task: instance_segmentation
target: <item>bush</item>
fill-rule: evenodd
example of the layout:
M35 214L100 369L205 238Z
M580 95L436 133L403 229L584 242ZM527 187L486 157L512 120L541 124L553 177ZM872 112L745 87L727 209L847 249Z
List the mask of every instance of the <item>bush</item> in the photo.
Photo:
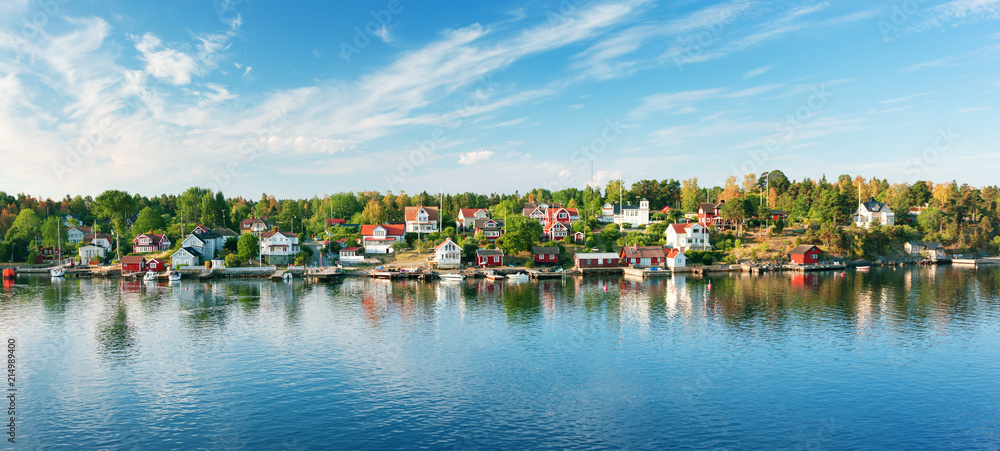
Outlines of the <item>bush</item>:
M225 257L225 265L228 267L239 267L242 261L236 253L231 253Z

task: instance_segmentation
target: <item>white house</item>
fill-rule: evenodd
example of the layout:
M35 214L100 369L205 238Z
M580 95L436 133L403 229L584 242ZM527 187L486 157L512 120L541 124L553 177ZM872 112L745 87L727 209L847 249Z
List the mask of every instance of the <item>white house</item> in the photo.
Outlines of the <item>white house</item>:
M104 258L106 254L106 250L103 247L90 244L78 247L78 252L81 258L81 262L86 262L96 257Z
M686 256L681 250L677 249L668 249L665 254L665 258L666 266L672 269L675 268L681 268L686 266Z
M199 266L201 261L201 255L198 250L190 247L183 247L171 255L171 266L174 268L184 265L191 267Z
M110 235L99 233L96 234L92 233L85 236L82 241L84 242L102 247L107 251L110 251L112 248L112 238Z
M689 249L700 250L711 250L708 228L698 223L679 223L671 224L666 230L666 245L671 248L678 249L683 252Z
M439 269L450 269L459 268L461 261L461 248L449 238L434 248L435 261Z
M209 260L213 259L216 254L217 239L218 235L203 233L192 233L185 238L181 243L181 247L189 247L197 249L204 259Z
M948 258L948 254L946 250L942 244L938 242L928 242L924 244L924 249L923 251L926 257L933 259L944 259Z
M343 248L339 251L339 258L342 263L351 264L358 263L364 260L364 252L362 247L349 247Z
M857 211L854 216L854 221L858 227L868 228L872 224L879 224L889 226L894 225L894 214L889 206L885 203L878 202L873 197L868 201L860 203Z
M907 254L914 256L918 256L922 254L925 248L924 244L920 241L912 241L904 243L904 248Z
M85 236L92 233L92 229L89 227L71 227L67 230L66 235L67 241L71 243L78 243L83 240Z
M287 265L292 263L296 254L300 252L299 239L298 235L290 232L271 231L260 234L260 255L262 260L266 260L270 264L276 264Z
M460 209L456 223L457 229L460 231L470 230L474 227L477 220L490 218L489 212L485 209Z
M405 219L405 232L412 233L422 233L424 234L438 232L438 207L431 207L417 206L415 207L405 207L404 213Z
M384 224L380 225L362 225L361 232L365 253L383 254L393 252L392 245L396 242L404 241L405 237L404 225L398 224Z
M631 224L632 226L645 225L649 225L649 201L644 198L639 201L639 206L635 206L628 204L624 206L614 205L607 203L602 207L602 219L606 222L613 222L617 224Z

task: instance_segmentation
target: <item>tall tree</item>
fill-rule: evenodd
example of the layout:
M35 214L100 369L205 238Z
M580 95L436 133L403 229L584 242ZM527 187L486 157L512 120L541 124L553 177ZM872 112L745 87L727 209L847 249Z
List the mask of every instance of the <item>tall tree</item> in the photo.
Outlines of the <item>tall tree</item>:
M699 199L700 190L698 186L698 179L695 178L682 181L681 196L682 207L684 211L690 212L697 211L700 200Z

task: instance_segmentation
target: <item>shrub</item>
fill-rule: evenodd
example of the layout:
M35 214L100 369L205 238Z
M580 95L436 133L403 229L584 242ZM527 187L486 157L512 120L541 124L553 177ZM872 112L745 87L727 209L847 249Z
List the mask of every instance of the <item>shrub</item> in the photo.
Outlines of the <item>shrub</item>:
M231 253L225 257L225 265L228 267L239 267L242 261L236 253Z

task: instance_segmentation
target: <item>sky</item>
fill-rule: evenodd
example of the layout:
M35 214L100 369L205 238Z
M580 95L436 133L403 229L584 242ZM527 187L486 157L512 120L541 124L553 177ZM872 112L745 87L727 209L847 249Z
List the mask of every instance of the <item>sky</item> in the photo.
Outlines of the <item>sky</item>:
M279 2L258 0L139 2L118 0L3 0L0 9L0 191L59 198L67 194L96 195L110 188L151 196L202 186L231 196L297 198L347 191L522 193L534 188L556 190L625 181L698 178L701 186L722 185L727 177L780 169L793 180L846 174L885 178L894 183L955 180L977 186L996 184L1000 163L1000 0L815 1L811 2L605 0L454 2L426 1Z

